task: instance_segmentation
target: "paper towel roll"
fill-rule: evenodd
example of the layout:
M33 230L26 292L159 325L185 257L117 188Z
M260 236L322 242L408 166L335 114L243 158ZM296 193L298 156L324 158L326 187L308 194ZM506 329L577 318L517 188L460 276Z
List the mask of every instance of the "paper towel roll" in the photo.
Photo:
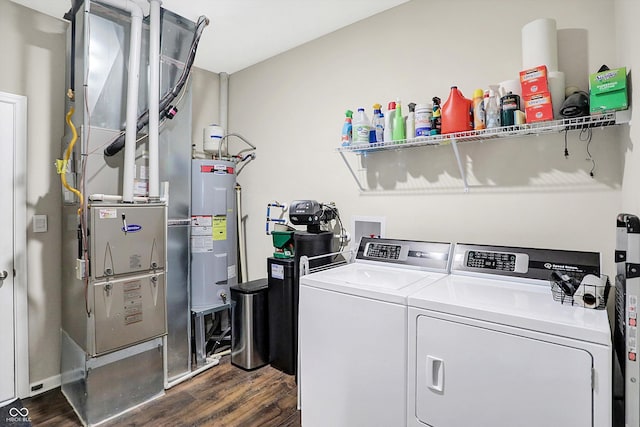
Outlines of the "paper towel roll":
M522 29L522 59L523 69L529 69L543 64L547 66L548 71L558 71L558 53L556 21L550 18L541 18L526 24Z
M562 118L560 113L563 103L565 99L565 73L558 71L553 71L548 73L548 83L549 89L551 96L554 115L554 119L558 120Z
M605 284L601 278L597 276L589 274L584 277L580 285L573 296L574 304L588 308L598 308L603 300L604 298Z

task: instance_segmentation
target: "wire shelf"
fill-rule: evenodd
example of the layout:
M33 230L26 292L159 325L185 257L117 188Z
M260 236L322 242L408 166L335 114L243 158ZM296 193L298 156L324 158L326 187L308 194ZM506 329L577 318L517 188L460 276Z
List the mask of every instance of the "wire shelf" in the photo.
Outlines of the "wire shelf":
M489 129L460 132L441 135L426 136L396 141L361 144L355 144L336 148L340 152L350 152L361 153L375 151L401 149L415 147L449 145L453 139L460 143L466 142L481 141L500 138L508 138L580 129L598 127L612 126L622 122L615 111L609 113L558 120L502 127Z
M469 185L458 148L458 144L473 142L482 142L490 140L531 136L592 128L601 128L630 122L631 110L626 110L559 120L525 124L488 129L420 137L396 141L356 144L339 147L336 150L341 156L358 186L361 192L377 192L367 188L345 156L349 152L363 157L369 154L388 151L396 151L411 148L426 147L451 146L455 155L459 171L462 179L465 193L469 191Z

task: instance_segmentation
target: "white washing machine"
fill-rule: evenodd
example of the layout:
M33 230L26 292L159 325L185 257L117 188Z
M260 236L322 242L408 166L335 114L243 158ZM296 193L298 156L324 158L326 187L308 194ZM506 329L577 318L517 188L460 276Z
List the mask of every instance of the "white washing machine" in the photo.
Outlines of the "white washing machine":
M306 427L402 426L406 424L407 362L407 296L445 277L450 263L452 244L445 243L363 238L360 243L355 262L347 265L306 275L300 278L299 306L299 383L302 425Z
M408 425L438 427L538 427L542 426L601 427L611 426L612 387L611 383L612 355L611 335L607 311L563 304L553 299L549 279L552 270L579 279L586 274L600 274L600 262L598 253L456 244L450 276L409 296L409 338Z

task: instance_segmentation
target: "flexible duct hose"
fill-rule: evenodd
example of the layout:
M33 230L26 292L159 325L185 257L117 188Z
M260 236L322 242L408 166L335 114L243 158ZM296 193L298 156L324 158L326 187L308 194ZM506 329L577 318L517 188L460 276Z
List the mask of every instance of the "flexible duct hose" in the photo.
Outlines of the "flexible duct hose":
M209 19L204 16L200 16L198 20L191 44L189 53L182 73L174 87L169 90L161 99L159 108L160 112L160 118L165 117L171 106L171 102L178 96L187 80L194 62L198 44L204 29L209 23ZM121 151L125 144L123 135L121 135L108 146L104 149L104 155L108 157L114 156ZM138 118L136 126L138 132L149 123L149 109L146 109Z
M62 184L65 188L78 196L79 202L78 215L81 214L83 207L83 196L81 192L75 188L71 187L67 182L66 177L66 172L69 160L75 144L78 138L77 130L71 119L72 116L75 110L73 106L72 106L66 115L66 124L70 127L72 134L72 138L65 152L64 159L61 161L58 160L58 172L60 175Z

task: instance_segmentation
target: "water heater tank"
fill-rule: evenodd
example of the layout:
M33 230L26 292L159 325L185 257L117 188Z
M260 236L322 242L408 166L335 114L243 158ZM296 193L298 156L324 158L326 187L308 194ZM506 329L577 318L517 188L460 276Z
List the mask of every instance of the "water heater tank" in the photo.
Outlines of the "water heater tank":
M191 308L200 310L213 308L230 302L230 286L237 284L237 233L235 203L236 166L233 162L218 160L192 160L191 223Z

